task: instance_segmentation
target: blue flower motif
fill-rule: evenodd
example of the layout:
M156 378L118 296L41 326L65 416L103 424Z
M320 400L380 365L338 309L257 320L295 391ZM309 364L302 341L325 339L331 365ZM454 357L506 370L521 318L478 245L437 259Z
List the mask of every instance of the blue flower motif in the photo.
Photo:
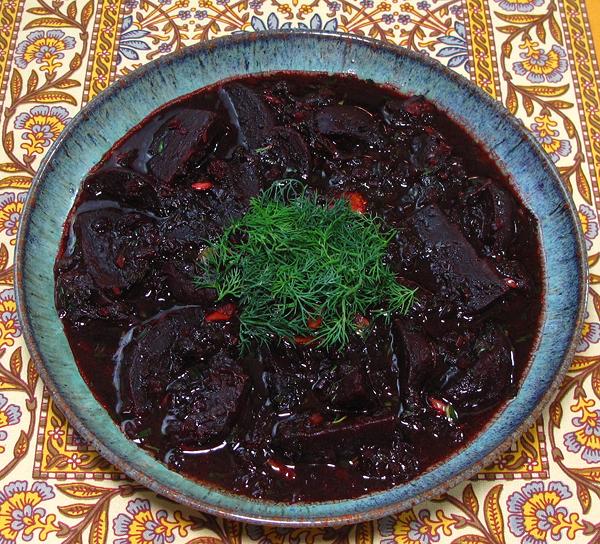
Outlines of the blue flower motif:
M545 0L493 0L498 3L500 8L508 11L531 12L534 8L543 5Z
M124 57L130 60L139 60L139 56L138 51L146 51L151 49L150 46L145 42L141 40L149 34L149 31L136 29L129 30L133 24L133 16L126 16L123 20L117 58L117 64L121 63Z
M464 24L457 21L454 26L454 29L457 35L447 36L443 36L438 40L447 46L437 51L437 57L448 58L447 67L456 68L462 65L464 66L465 71L470 72L470 66L466 38L465 28Z
M600 410L595 410L588 413L586 418L578 417L573 418L572 421L577 430L572 432L566 433L564 437L564 443L568 451L574 453L578 453L582 451L581 456L584 461L589 464L596 464L600 463L600 427Z
M277 16L275 13L271 13L267 18L266 23L258 17L255 16L250 20L252 28L256 31L284 29L292 29L290 21L281 25ZM303 29L322 30L337 31L338 23L336 18L331 19L324 24L322 19L317 13L309 20L309 25L299 22L297 28Z
M548 483L547 490L544 482L530 482L523 486L520 491L512 493L507 500L508 518L508 528L515 537L521 537L521 544L547 544L547 537L557 541L563 541L562 530L569 530L569 541L573 538L570 532L575 519L573 513L569 518L569 513L566 507L559 506L561 502L571 497L572 493L566 485L560 482L553 481ZM568 527L571 522L571 529Z
M260 18L256 16L252 17L250 22L252 27L255 31L274 30L281 29L287 29L291 28L291 23L287 22L281 25L279 19L275 13L271 13L267 18L266 23Z
M310 27L303 23L298 23L298 28L305 29L320 30L333 31L337 31L338 23L336 18L331 19L324 24L321 18L318 14L314 14L309 23Z

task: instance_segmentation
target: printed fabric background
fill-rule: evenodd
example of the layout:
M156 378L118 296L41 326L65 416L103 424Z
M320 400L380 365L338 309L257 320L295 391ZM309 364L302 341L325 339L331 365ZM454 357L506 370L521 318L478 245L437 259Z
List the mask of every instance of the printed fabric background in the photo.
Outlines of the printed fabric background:
M600 209L600 82L584 0L87 0L0 0L0 127L2 141L0 163L0 544L23 542L113 544L237 544L243 541L264 544L371 544L447 543L460 544L543 544L553 542L600 543L600 243L598 214ZM429 55L475 82L522 120L552 157L573 194L585 235L591 270L589 306L584 331L576 357L555 401L523 438L494 465L437 500L374 522L336 529L277 529L235 523L190 511L162 499L125 478L79 439L51 400L37 376L22 339L13 291L13 255L20 214L39 161L79 108L120 77L151 59L195 42L225 34L297 27L345 31L393 42ZM588 0L588 9L600 11L599 0Z

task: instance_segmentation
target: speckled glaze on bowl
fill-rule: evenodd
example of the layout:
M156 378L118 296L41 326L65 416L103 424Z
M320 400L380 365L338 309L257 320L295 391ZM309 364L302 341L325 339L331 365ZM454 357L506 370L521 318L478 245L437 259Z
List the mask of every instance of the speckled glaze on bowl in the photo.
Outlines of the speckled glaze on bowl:
M345 524L380 517L440 494L489 464L530 426L556 392L571 359L581 331L587 288L587 272L583 239L572 200L561 183L553 163L514 117L472 84L431 59L400 48L359 37L321 32L276 32L241 34L202 43L152 62L119 81L95 99L74 118L49 151L35 179L21 221L17 246L17 302L26 342L43 379L61 409L80 434L108 460L130 476L160 494L203 511L246 521L295 526ZM408 483L353 499L305 504L285 504L246 498L186 478L172 471L127 439L91 394L78 371L55 309L53 267L63 225L83 178L117 139L159 106L210 83L236 75L278 70L296 70L347 73L396 86L402 93L425 95L471 132L495 156L514 183L524 202L539 219L546 272L545 312L538 348L517 394L472 442L448 459Z

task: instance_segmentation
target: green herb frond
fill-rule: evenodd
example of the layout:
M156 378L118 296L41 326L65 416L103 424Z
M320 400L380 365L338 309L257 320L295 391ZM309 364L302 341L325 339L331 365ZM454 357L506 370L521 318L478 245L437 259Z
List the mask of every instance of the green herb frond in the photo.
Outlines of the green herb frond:
M318 195L308 193L298 180L281 180L251 200L248 212L229 226L218 240L209 244L198 264L200 276L195 280L198 288L215 288L218 298L233 297L239 299L240 337L242 348L247 349L251 343L265 343L274 339L298 336L312 336L323 348L340 347L348 343L350 335L360 331L355 323L357 315L388 318L393 314L405 314L413 304L416 291L398 283L394 274L384 262L387 247L395 233L384 230L379 218L354 212L344 198L325 203ZM309 329L307 321L321 318L321 326L316 330Z

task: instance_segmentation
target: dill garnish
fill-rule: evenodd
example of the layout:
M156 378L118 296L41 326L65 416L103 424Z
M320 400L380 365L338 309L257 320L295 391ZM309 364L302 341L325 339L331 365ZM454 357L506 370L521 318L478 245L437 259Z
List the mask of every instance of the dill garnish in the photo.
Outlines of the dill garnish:
M229 297L239 298L240 342L243 350L253 343L264 343L274 338L308 338L323 348L342 347L348 343L351 334L364 332L364 326L357 325L357 318L363 316L388 318L393 314L405 314L414 302L415 290L399 284L384 260L388 244L395 235L395 231L383 229L380 219L372 215L355 213L344 198L324 202L322 198L304 191L296 180L282 180L251 200L248 212L228 226L218 240L209 244L199 263L200 274L196 281L198 288L215 288L219 300Z

